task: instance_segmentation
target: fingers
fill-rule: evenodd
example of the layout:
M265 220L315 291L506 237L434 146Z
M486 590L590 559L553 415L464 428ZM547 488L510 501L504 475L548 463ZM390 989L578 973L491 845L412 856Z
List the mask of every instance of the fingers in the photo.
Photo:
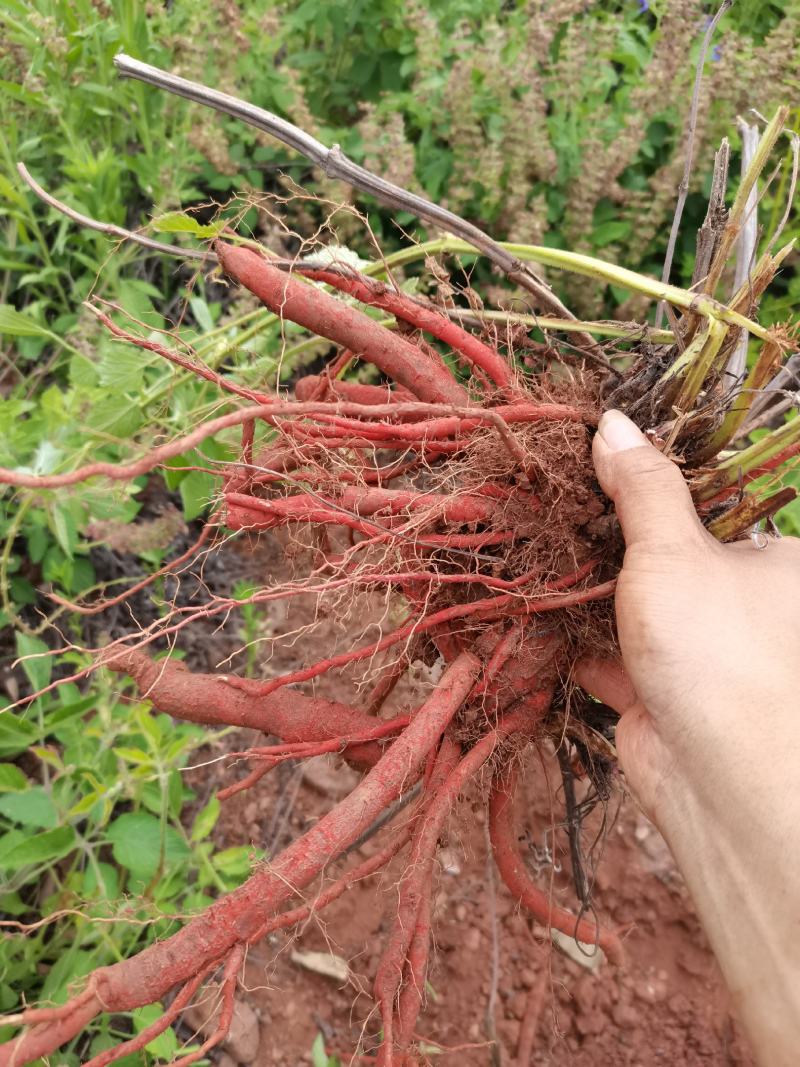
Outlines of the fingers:
M709 539L696 514L688 488L677 466L659 452L627 417L618 411L612 410L602 416L593 444L593 458L599 481L605 492L614 501L627 547L639 542L652 544L702 542Z
M621 663L617 661L587 658L579 661L575 666L574 677L578 684L597 699L608 705L621 716L639 704L639 698L630 679Z

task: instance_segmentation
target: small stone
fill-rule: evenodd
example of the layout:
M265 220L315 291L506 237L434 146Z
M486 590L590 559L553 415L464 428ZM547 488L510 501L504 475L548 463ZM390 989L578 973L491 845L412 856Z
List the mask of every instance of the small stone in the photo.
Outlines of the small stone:
M238 1001L235 1005L230 1029L224 1043L226 1047L235 1059L242 1064L250 1064L255 1062L259 1046L259 1020L254 1010L244 1001Z
M481 1034L481 1030L480 1026L477 1022L473 1022L469 1027L467 1035L470 1042L473 1043L477 1042L480 1038Z
M476 927L472 927L466 931L464 938L464 947L470 952L476 952L480 949L481 943L481 931Z
M438 857L441 868L445 874L452 876L460 875L461 871L461 867L458 856L454 850L449 848L445 848L440 851Z
M575 1019L575 1027L580 1034L585 1037L599 1034L605 1029L606 1023L606 1017L601 1011L587 1011L579 1014Z
M685 994L679 992L675 994L669 999L668 1004L670 1011L679 1016L684 1017L690 1013L691 1009L691 1004Z
M222 1052L217 1059L217 1067L237 1067L237 1061L226 1052Z
M466 919L468 913L466 905L460 903L455 906L454 913L455 918L459 923L463 923Z
M635 1008L630 1003L618 1003L612 1010L612 1017L615 1024L622 1029L630 1029L636 1025L639 1017Z
M523 968L519 973L520 982L524 989L533 989L536 984L537 976L533 970L529 968Z

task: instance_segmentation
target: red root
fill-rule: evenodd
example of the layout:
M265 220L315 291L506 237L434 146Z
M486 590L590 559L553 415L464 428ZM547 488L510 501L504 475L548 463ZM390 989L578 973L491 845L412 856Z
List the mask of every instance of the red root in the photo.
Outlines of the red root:
M306 696L294 690L278 691L262 696L256 692L258 684L237 678L227 675L206 675L188 671L180 661L168 660L154 661L139 651L126 651L115 655L104 664L112 670L127 674L134 680L141 695L150 700L157 709L179 719L211 725L231 725L257 729L267 734L274 734L286 742L319 742L367 734L376 728L375 720L365 713L346 704ZM381 754L376 744L357 742L344 750L348 758L372 765Z
M338 273L330 270L312 270L303 267L304 275L326 283L357 298L362 303L379 308L443 341L467 360L469 364L484 371L497 386L510 392L513 386L513 379L509 365L499 353L431 307L427 307L383 283L362 275Z
M154 944L132 958L92 972L83 994L50 1013L53 1020L24 1032L0 1050L0 1067L12 1067L52 1053L57 1047L77 1035L99 1012L120 1013L161 1000L173 986L185 984L204 966L223 960L234 948L257 938L267 919L288 897L306 887L333 858L353 843L418 774L425 759L473 687L481 669L478 659L466 652L447 669L435 690L413 718L412 722L347 798L277 857L273 864L255 872L241 887L217 901L170 938ZM22 1013L22 1022L38 1022L36 1013Z
M319 393L324 386L323 396L327 395L332 399L340 399L365 405L408 402L413 402L414 394L400 386L381 386L328 378L324 375L307 375L297 381L294 389L295 397L300 401L320 399Z
M383 327L362 312L349 306L315 286L307 284L278 269L252 250L216 241L215 247L221 266L229 276L247 288L275 313L349 349L357 357L368 361L424 401L464 404L468 395L442 364L438 364L422 354L419 348Z
M513 824L513 801L519 769L512 763L495 779L489 803L489 822L491 843L496 864L503 880L512 894L538 921L586 944L599 946L613 964L622 965L624 958L622 944L617 934L600 929L595 923L578 917L553 903L545 892L533 882L515 845L517 838Z

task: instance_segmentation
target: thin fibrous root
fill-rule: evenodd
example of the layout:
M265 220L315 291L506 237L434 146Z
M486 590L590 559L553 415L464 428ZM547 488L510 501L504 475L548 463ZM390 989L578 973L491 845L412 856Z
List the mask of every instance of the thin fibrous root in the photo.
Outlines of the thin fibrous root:
M576 916L553 903L545 892L533 882L516 847L517 838L513 824L513 802L519 773L516 761L510 761L501 773L496 773L489 802L489 824L492 849L500 875L515 899L540 922L578 940L584 944L594 945L603 950L611 963L622 965L624 958L622 943L616 934L598 927L595 923Z

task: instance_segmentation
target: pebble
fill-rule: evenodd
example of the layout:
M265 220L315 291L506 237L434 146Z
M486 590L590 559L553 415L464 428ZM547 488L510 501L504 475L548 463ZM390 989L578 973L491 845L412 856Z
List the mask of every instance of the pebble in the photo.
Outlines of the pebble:
M466 931L464 938L464 945L467 950L471 952L476 952L480 949L481 943L481 931L476 927L472 927Z
M525 967L519 973L520 984L526 989L532 989L536 985L537 977L536 973L532 969Z
M460 903L455 906L454 913L455 919L460 923L462 923L466 920L468 912L466 905L462 903Z
M230 1029L224 1043L227 1049L236 1060L243 1064L250 1064L256 1061L259 1045L259 1020L254 1010L244 1001L238 1001L235 1005Z
M612 1010L612 1017L615 1024L622 1029L630 1029L637 1025L639 1016L635 1008L629 1003L618 1003Z

